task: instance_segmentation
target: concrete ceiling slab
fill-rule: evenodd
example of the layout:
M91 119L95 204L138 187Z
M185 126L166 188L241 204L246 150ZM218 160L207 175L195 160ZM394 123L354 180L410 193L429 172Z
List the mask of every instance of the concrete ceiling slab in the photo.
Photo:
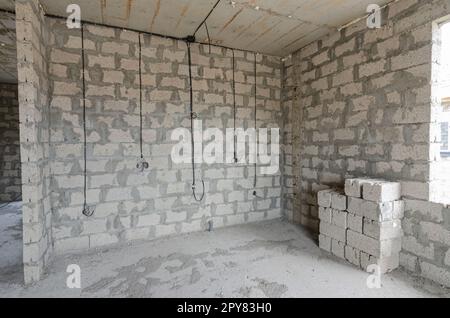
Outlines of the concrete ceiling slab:
M16 33L15 16L16 15L0 11L0 83L17 83L17 60L16 37Z
M313 41L366 14L366 9L369 4L385 5L392 0L233 0L221 0L216 8L207 21L212 43L218 44L239 49L249 50L279 56L286 56ZM47 14L67 17L66 9L69 4L76 3L80 5L83 20L108 25L181 38L192 35L195 30L215 4L217 0L40 0ZM203 26L197 34L197 39L202 42L206 42L207 38L206 30ZM0 9L2 3L7 4L12 0L0 0Z

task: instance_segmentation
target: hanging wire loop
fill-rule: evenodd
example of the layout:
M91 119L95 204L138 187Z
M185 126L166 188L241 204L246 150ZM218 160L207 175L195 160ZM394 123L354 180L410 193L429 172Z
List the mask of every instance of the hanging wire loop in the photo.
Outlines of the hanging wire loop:
M139 135L140 141L139 139L140 145L140 158L136 166L138 172L142 173L150 167L149 163L145 159L143 153L143 101L142 78L142 52L141 33L139 33L138 49L139 57L139 108L140 126Z
M84 151L84 183L83 196L84 198L82 214L90 218L94 213L95 210L87 205L87 138L86 115L86 91L85 86L86 88L85 79L85 60L84 37L84 28L82 23L81 25L81 45L82 79L82 92L83 114L83 131L84 141L83 139Z
M235 71L235 53L233 48L232 51L232 81L233 101L233 141L234 159L233 157L234 163L238 163L237 152L237 146L236 125L236 118L237 114L236 105L236 92Z
M255 134L257 130L257 56L255 52L254 57L254 122ZM258 145L256 139L255 140L255 148L254 169L254 190L253 194L255 198L260 198L257 194L256 188L257 186L257 151Z
M192 69L191 46L191 42L187 41L188 54L189 72L189 82L190 104L190 115L191 128L190 126L191 134L191 152L192 174L192 191L194 199L198 202L200 202L204 199L205 193L205 184L203 179L201 179L202 185L202 193L200 197L197 196L196 191L196 185L195 162L195 156L194 125L194 119L197 118L197 114L193 110L193 98L192 75Z

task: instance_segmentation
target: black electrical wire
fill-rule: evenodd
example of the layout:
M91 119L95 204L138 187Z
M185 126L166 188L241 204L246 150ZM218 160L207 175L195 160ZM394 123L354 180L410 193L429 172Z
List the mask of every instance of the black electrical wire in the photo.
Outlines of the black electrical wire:
M140 94L139 98L140 98L139 102L140 124L140 154L142 160L144 158L143 153L143 121L142 100L142 65L141 67L142 61L142 51L141 38L141 34L139 33L138 35L139 39L138 43L139 47L139 88Z
M254 118L255 138L255 147L254 152L255 150L254 165L254 190L253 194L256 198L257 196L256 188L257 184L257 154L256 156L257 148L257 138L256 134L257 126L257 56L255 52L254 57Z
M209 54L211 54L211 40L208 27L206 22L205 21L205 26L207 34L209 47Z
M236 125L236 97L235 68L235 53L233 49L232 50L232 80L233 100L233 132L234 152L234 162L236 163L238 162L237 153L237 146Z
M188 50L189 78L190 102L190 110L191 132L191 142L192 176L193 181L192 182L192 191L194 199L198 202L202 201L205 195L205 186L203 178L201 179L202 185L202 194L200 198L197 197L196 191L196 186L195 163L195 152L194 145L195 147L194 136L194 119L198 116L193 110L193 98L192 75L192 71L191 46L191 42L186 42Z
M219 4L221 0L218 0L208 14L198 27L196 29L194 33L193 32L194 37L202 26L202 25L206 23L207 20L212 13L218 5Z
M89 217L94 214L94 209L89 208L87 204L87 139L86 116L86 108L85 71L85 63L84 40L84 31L83 24L81 24L81 52L82 74L82 92L83 114L83 130L84 142L83 140L84 146L84 188L83 192L84 196L83 210L82 212L85 216Z
M91 21L81 20L81 23L95 26L104 27L123 30L132 32L136 32L153 36L157 36L165 39L169 39L177 41L185 41L187 38L183 38L174 36L165 35L153 32L144 31L132 28L126 27L120 27L109 24L103 23L93 22ZM45 13L45 17L50 18L62 20L66 21L67 17L51 14ZM212 46L225 49L231 49L233 48L215 43L210 45ZM194 40L193 42L198 44L207 45L208 43L203 42ZM240 51L250 53L254 53L256 52L244 49L240 49Z
M136 166L137 170L141 172L149 168L149 163L144 159L143 150L143 107L142 103L143 99L142 80L142 52L141 33L138 33L139 40L138 41L138 46L139 66L138 70L139 82L139 116L140 120L139 133L140 159Z

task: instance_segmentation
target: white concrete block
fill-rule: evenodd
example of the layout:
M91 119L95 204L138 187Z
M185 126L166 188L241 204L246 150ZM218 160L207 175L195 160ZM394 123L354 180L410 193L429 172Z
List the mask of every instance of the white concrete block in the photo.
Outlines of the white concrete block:
M398 268L399 266L400 260L399 253L396 253L390 257L386 257L381 259L377 259L377 263L381 268L381 273L383 274L388 273ZM376 259L375 257L371 257L370 259L371 261Z
M347 222L348 228L354 231L359 233L363 233L363 217L350 213L348 213L347 220Z
M332 209L330 208L319 207L319 218L320 220L331 224L332 222Z
M319 237L319 245L320 249L324 250L328 252L331 252L332 240L331 238L326 236L322 234L320 234Z
M348 219L347 221L348 212L332 209L332 224L341 228L346 229L348 228Z
M118 243L119 239L118 239L117 235L115 235L107 233L100 233L96 234L90 235L90 246L91 248L96 247L109 245Z
M418 261L418 257L414 255L408 254L410 253L400 252L399 255L400 261L400 265L408 271L412 272L416 272L417 271Z
M398 253L401 249L401 238L380 241L363 234L348 230L347 233L347 244L362 251L379 258L389 257Z
M144 227L146 228L136 228L126 229L123 234L125 238L127 241L136 240L143 240L148 238L150 233L150 228L148 227Z
M370 263L370 255L364 252L361 252L360 255L360 259L361 267L364 271L368 271L368 268L369 266L374 264L375 263Z
M404 214L405 205L403 201L397 201L378 203L373 202L369 201L365 201L362 205L363 213L364 217L371 220L381 222L402 219Z
M447 287L450 287L450 273L447 268L439 267L433 264L429 263L425 261L421 261L423 262L420 262L420 266L421 272L423 276Z
M334 190L328 189L327 190L323 190L318 192L317 196L318 200L318 205L321 207L330 208L331 206L331 195L333 191Z
M139 215L137 225L137 227L146 227L159 224L160 222L160 215L155 213L156 214Z
M338 210L343 211L347 210L347 195L346 197L343 193L337 192L332 192L331 197L331 207L334 209Z
M384 222L378 223L380 222L372 221L364 218L363 230L363 234L378 240L385 240L403 237L403 233L401 225L401 220L397 220Z
M175 224L164 225L160 224L162 225L156 225L155 228L155 236L158 237L166 236L171 235L176 233L176 231Z
M322 221L320 224L319 229L319 233L334 239L342 242L346 242L347 235L347 230L343 228L327 223Z
M431 260L435 260L435 246L433 242L431 242L424 244L418 241L418 239L414 236L407 236L405 235L402 240L402 242L403 250L411 253L412 254Z
M359 250L352 247L348 245L346 245L345 248L345 259L352 264L359 267L361 266L361 261L360 256L361 252Z
M378 181L380 182L368 183L363 183L363 198L370 201L377 202L387 202L396 201L401 198L401 187L400 183L394 182L386 182Z
M181 233L188 233L200 231L202 230L202 224L201 220L195 220L188 223L182 223Z
M382 202L380 203L357 198L349 197L348 200L348 211L353 214L367 218L371 220L380 222L389 221L397 219L402 219L404 214L404 202L402 201Z
M399 253L396 254L389 257L384 257L380 259L378 258L363 252L361 252L361 267L364 271L368 271L367 270L370 265L378 265L381 274L385 274L390 272L398 268L400 263L399 258Z
M364 183L372 183L380 180L364 178L358 178L354 179L346 179L345 184L345 194L350 197L361 198L362 198L362 187Z
M89 237L87 236L80 236L78 237L68 238L60 240L57 240L54 245L55 251L57 253L63 253L68 251L77 250L84 250L89 248Z
M345 243L332 239L332 248L331 250L332 254L340 258L345 259Z
M347 211L355 215L362 217L364 216L364 212L362 208L362 205L364 202L365 201L359 198L352 197L348 197L348 206Z

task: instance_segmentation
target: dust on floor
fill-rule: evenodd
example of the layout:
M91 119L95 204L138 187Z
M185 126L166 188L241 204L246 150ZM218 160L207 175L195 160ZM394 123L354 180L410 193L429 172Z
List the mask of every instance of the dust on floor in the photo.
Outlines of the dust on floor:
M119 247L99 250L81 254L60 256L56 258L45 279L34 285L26 288L18 284L10 284L0 283L0 296L5 297L429 297L446 296L446 291L433 287L425 290L421 281L417 281L401 271L382 276L382 289L369 289L366 284L368 274L319 250L315 241L304 229L286 222L277 220L267 222L250 224L221 229L210 232L196 233ZM69 275L66 271L70 264L77 264L81 270L81 289L69 289L65 283Z

